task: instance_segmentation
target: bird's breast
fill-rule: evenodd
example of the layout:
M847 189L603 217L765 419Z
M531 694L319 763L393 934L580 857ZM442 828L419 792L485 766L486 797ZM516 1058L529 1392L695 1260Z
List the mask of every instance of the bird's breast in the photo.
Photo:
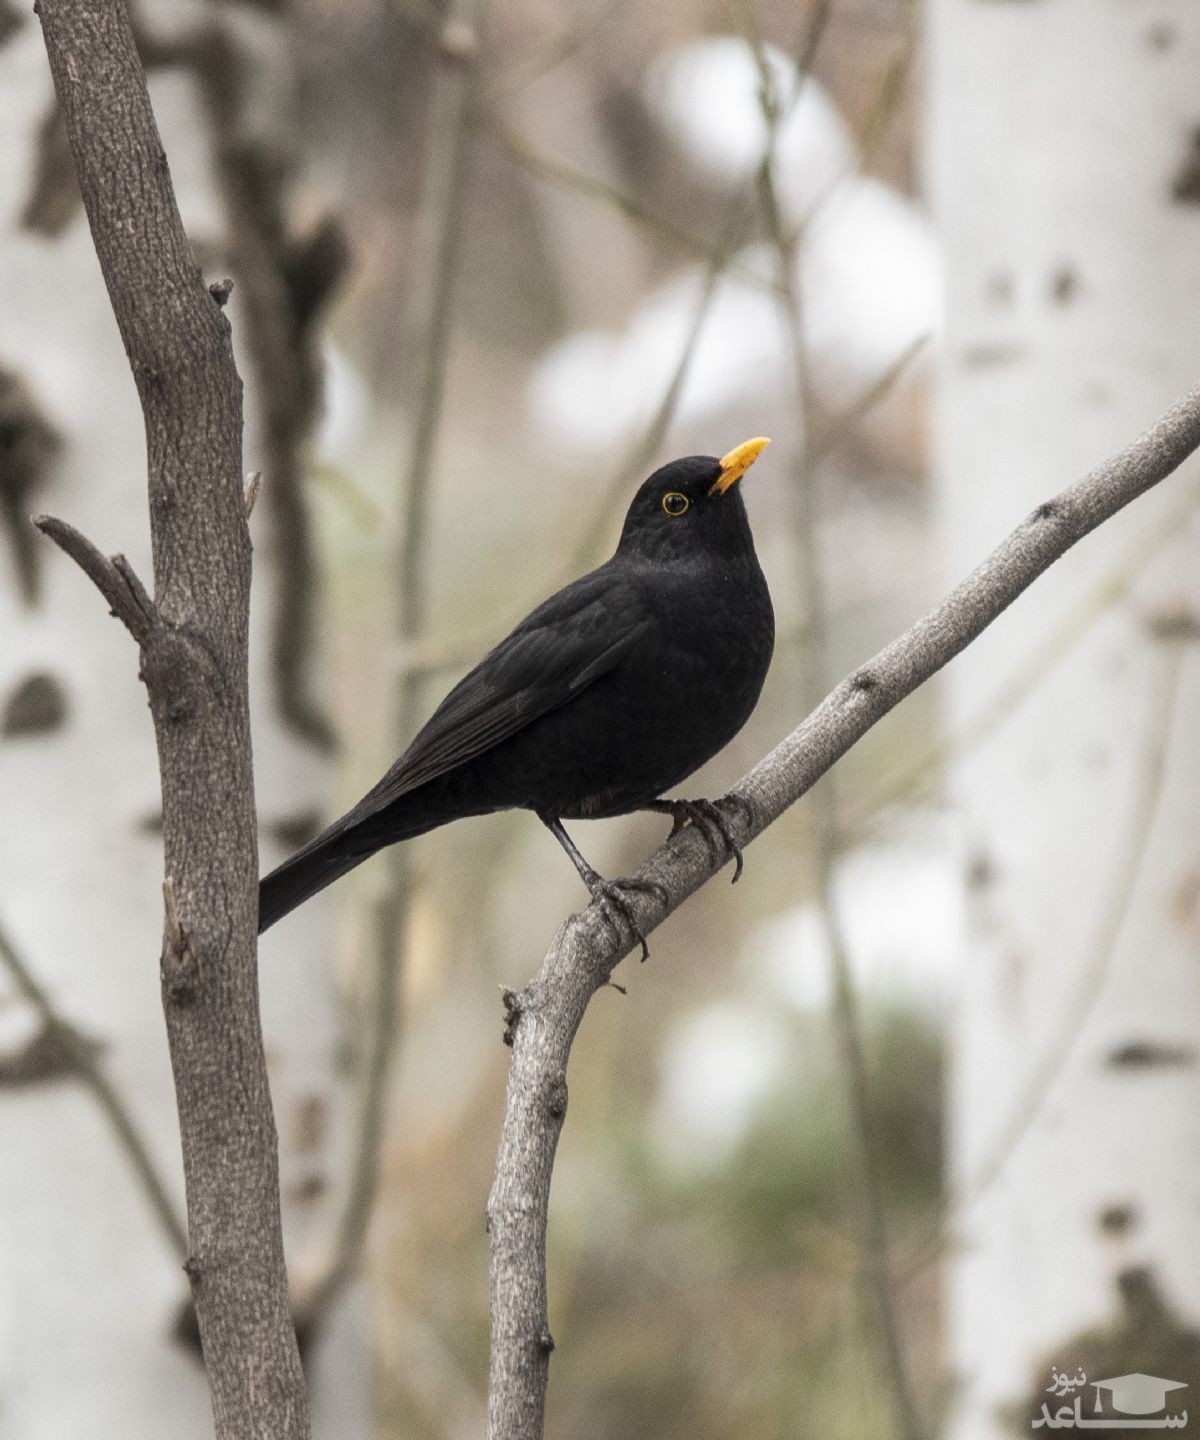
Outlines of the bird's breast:
M596 715L606 737L594 765L584 761L581 768L592 777L587 794L574 813L593 816L618 813L676 786L721 750L745 724L758 700L773 652L774 624L769 595L761 576L725 572L707 577L704 586L657 587L654 622L642 643L632 649L620 665L578 701Z

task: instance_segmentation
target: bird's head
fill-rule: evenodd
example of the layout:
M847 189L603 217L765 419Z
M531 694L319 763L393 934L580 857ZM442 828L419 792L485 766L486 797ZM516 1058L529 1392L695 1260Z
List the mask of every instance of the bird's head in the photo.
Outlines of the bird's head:
M641 554L657 560L692 557L700 553L733 556L752 547L749 525L738 482L770 441L760 436L742 443L722 457L692 456L675 460L655 471L641 486L626 515L618 552Z

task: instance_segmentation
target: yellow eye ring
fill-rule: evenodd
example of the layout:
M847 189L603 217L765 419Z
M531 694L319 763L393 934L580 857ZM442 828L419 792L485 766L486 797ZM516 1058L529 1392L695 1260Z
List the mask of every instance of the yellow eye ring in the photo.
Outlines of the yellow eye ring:
M687 496L680 492L669 492L662 498L662 507L665 513L673 517L679 517L686 513L690 506L690 502Z

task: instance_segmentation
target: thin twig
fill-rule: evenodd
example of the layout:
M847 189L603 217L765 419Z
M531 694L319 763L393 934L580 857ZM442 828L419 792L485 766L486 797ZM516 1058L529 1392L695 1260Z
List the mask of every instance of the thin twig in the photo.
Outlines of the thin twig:
M416 419L400 495L400 531L394 569L397 579L395 630L398 646L408 650L421 644L427 621L428 512L438 430L441 416L477 111L480 63L476 61L445 73L441 81L451 113L445 122L431 125L431 168L436 237L434 282L423 350ZM330 1262L314 1290L309 1318L327 1311L354 1270L364 1244L376 1195L385 1118L387 1085L397 1041L396 1007L406 922L413 881L409 847L393 846L388 852L388 883L376 916L375 951L366 1054L350 1179ZM409 668L395 680L392 733L400 750L411 740L421 688L421 672ZM485 0L469 0L456 21L478 36L484 17Z
M550 1347L545 1280L546 1217L554 1157L566 1110L566 1073L571 1046L592 995L606 983L633 939L610 928L595 904L560 927L535 978L507 999L513 1051L495 1179L488 1205L491 1258L492 1350L488 1440L541 1440ZM730 824L735 840L744 848L804 795L866 732L972 642L1047 569L1081 539L1173 472L1200 444L1200 390L1197 386L1134 443L1031 513L973 572L909 630L841 681L809 716L745 776L730 796ZM647 935L715 874L721 863L687 826L657 850L633 878L661 885L665 902L630 890L629 906L639 930Z
M931 336L923 335L914 340L839 414L825 427L812 438L809 449L810 464L817 466L838 450L857 429L862 422L891 391L929 343Z
M156 1165L147 1142L138 1129L129 1105L105 1072L94 1046L62 1013L28 967L10 938L0 927L0 959L26 1000L35 1008L47 1032L58 1045L81 1084L91 1093L102 1111L171 1249L181 1262L187 1255L187 1229Z
M686 335L673 371L654 414L607 485L579 542L571 553L564 579L573 578L580 570L598 563L602 544L611 524L614 509L635 481L639 480L661 447L676 411L704 325L721 282L744 233L747 216L736 209L718 250L708 262Z
M818 907L830 962L833 1024L840 1054L855 1144L863 1275L874 1306L878 1339L890 1390L897 1431L906 1440L919 1440L923 1430L917 1411L891 1282L887 1217L877 1162L869 1078L864 1049L859 1004L834 889L835 870L841 845L832 775L811 795L811 849ZM796 391L797 440L791 462L792 526L807 633L800 691L804 709L815 703L826 686L829 651L829 617L818 549L816 459L807 428L813 409L796 241L788 238L775 183L780 105L758 27L752 0L744 0L747 39L760 75L759 99L767 136L759 177L765 220L776 254L785 323L789 338ZM816 44L804 47L808 65L816 58ZM801 71L795 93L802 88L807 71ZM826 19L818 9L815 19L822 27Z
M268 486L265 504L276 552L270 652L275 699L281 719L299 736L325 749L333 744L333 732L313 691L311 669L316 637L317 563L304 475L309 439L320 409L322 368L315 327L346 274L350 257L340 224L328 215L300 238L288 222L288 194L295 158L275 150L243 130L247 99L259 78L256 67L236 38L237 31L214 13L192 33L163 43L140 24L136 28L143 54L158 55L159 63L184 64L195 78L211 134L215 175L225 211L229 255L246 319L246 338L262 432ZM286 56L289 39L281 22L274 51Z
M797 49L796 72L791 94L785 98L779 118L780 123L799 99L807 81L812 74L834 10L833 0L815 0L810 15L806 18ZM761 67L763 58L760 45L756 63Z
M596 563L617 502L635 480L639 479L662 445L676 411L705 322L723 277L732 269L768 288L779 288L737 263L736 256L747 231L753 205L753 195L732 206L732 216L715 248L706 252L708 259L684 343L654 415L615 472L563 570L563 583L583 568ZM839 447L856 425L883 399L927 342L923 337L906 349L822 434L815 447L815 457L823 459ZM430 670L454 667L505 632L498 629L483 635L441 645L431 658L407 650L400 664ZM779 109L778 123L782 123L796 103L832 11L832 0L819 0L806 33L796 86ZM572 182L628 213L633 200L576 173ZM529 162L541 167L545 158L528 149ZM501 138L517 139L509 130ZM558 171L553 178L565 179Z
M817 198L808 214L795 225L787 237L794 244L815 215L849 182L869 168L876 152L897 112L912 63L919 37L916 6L910 1L907 8L907 19L897 53L884 71L865 118L855 136L853 160L848 169L831 181Z
M598 31L614 19L630 0L597 0L534 54L520 60L489 87L485 100L488 105L504 101L570 57Z
M109 604L112 614L122 622L139 645L145 645L157 621L157 612L146 590L123 556L105 557L94 544L68 523L51 516L43 515L34 518L33 524L64 551L94 583Z
M885 70L875 95L857 135L858 173L868 170L899 106L912 66L920 34L919 15L916 0L907 0L902 34L895 53Z
M772 290L776 287L752 267L736 259L725 260L720 248L690 234L668 219L650 210L637 199L596 177L587 174L544 153L498 118L492 117L484 132L499 144L513 160L532 173L547 181L613 206L627 218L645 229L658 240L687 255L705 260L710 264L723 264L740 278L757 287Z

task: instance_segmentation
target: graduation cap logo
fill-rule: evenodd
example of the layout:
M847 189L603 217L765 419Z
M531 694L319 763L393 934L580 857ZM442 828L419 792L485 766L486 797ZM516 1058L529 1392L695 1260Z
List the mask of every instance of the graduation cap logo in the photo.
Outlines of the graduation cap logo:
M1150 1415L1162 1410L1165 1406L1168 1393L1186 1387L1185 1382L1177 1382L1139 1373L1134 1373L1092 1383L1097 1393L1097 1409L1100 1409L1101 1392L1106 1390L1110 1393L1112 1409L1127 1415Z
M1073 1378L1053 1367L1051 1382L1046 1391L1060 1399L1070 1399L1070 1403L1058 1406L1052 1415L1050 1407L1053 1402L1042 1402L1041 1415L1032 1420L1032 1428L1067 1429L1181 1429L1187 1426L1187 1410L1155 1419L1128 1419L1124 1417L1156 1415L1165 1408L1167 1395L1173 1391L1186 1388L1188 1384L1137 1373L1090 1382L1095 1392L1094 1410L1090 1416L1083 1413L1084 1402L1082 1393L1088 1384L1087 1375L1080 1369ZM1108 1393L1109 1410L1121 1418L1108 1418L1104 1412L1104 1391Z

